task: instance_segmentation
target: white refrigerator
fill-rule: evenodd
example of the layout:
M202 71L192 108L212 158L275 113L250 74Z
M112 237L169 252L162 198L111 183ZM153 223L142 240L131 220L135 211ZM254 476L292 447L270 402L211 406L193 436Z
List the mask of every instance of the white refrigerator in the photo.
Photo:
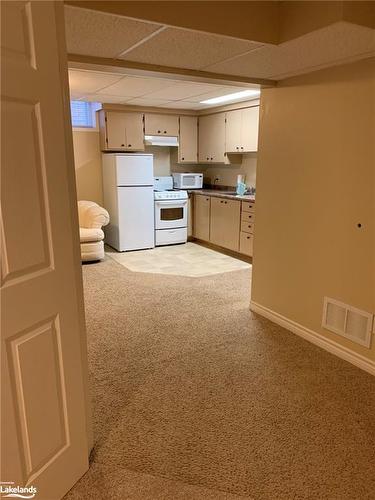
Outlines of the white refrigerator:
M104 206L108 211L110 216L110 223L105 228L105 242L118 251L126 251L151 248L155 247L154 226L154 204L153 181L153 156L149 154L121 154L103 153L102 159Z

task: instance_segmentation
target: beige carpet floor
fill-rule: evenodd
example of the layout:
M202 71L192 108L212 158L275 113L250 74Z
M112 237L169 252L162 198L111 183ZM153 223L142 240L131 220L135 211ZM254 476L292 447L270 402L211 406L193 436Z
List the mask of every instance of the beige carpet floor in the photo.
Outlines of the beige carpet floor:
M293 499L366 500L375 499L375 378L249 311L250 269L198 278L132 272L108 257L104 262L83 266L86 299L90 374L92 383L95 443L89 471L65 498L69 500L90 499L138 500L143 499L221 499L252 498L256 500Z

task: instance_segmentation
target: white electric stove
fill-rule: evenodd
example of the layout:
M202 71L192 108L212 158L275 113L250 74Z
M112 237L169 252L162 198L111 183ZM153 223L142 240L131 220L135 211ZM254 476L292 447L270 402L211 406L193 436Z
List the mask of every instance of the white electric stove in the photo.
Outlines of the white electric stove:
M173 180L172 176L154 177L155 223L155 245L157 246L177 244L182 243L186 243L187 239L188 207L188 195L187 191L181 190L173 190Z

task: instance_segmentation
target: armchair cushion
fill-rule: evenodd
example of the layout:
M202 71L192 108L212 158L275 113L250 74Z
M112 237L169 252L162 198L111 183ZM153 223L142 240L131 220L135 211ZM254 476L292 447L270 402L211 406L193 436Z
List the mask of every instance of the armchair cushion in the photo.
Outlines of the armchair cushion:
M78 206L80 233L81 253L81 261L100 260L104 258L104 245L103 241L104 237L104 233L101 228L109 223L109 215L107 211L94 202L82 200L83 201L78 201Z
M80 227L80 241L81 243L86 242L93 242L100 241L104 239L104 232L99 228L84 228Z
M109 215L107 211L94 202L81 200L83 201L78 201L79 221L80 227L89 228L101 228L109 223Z

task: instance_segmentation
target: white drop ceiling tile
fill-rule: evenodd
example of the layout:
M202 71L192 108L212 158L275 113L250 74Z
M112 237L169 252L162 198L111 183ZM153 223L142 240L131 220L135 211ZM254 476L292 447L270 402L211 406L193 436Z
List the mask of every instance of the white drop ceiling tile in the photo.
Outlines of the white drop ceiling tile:
M126 104L140 106L145 106L156 107L167 104L169 101L167 100L151 99L146 96L144 99L143 97L137 98L132 99L126 102L128 103Z
M182 67L194 69L200 69L206 66L217 63L229 58L249 51L261 46L261 44L249 41L233 39L228 37L217 35L185 30L178 28L167 28L132 50L121 56L122 59L134 61L174 67Z
M228 61L206 67L207 71L227 73L242 76L264 78L279 79L332 65L367 57L375 53L375 31L369 28L344 22L339 22L276 46L264 46L246 55L240 56Z
M175 81L153 78L145 78L128 76L117 82L99 91L107 95L128 96L137 97L154 92L169 85L173 85Z
M245 90L248 90L244 87L223 87L218 90L213 91L198 95L198 96L189 97L188 101L193 102L199 102L208 99L222 96L227 95Z
M188 99L191 97L214 90L215 86L210 84L200 84L192 82L185 82L183 83L176 83L175 85L169 86L165 85L165 87L158 91L150 93L147 97L151 98L174 100Z
M182 109L198 109L200 105L199 104L195 102L181 101L171 101L168 103L164 104L159 107L163 108Z
M324 29L309 34L304 37L304 43L300 47L296 42L285 48L287 64L287 68L278 66L278 71L273 72L273 78L282 79L294 74L303 72L310 71L335 64L342 64L347 61L351 61L375 55L375 30L366 27L344 22L339 22Z
M159 29L162 25L141 22L141 21L129 19L123 17L70 6L65 6L65 17L67 48L68 53L104 57L116 57L126 49L132 46Z
M127 102L127 101L132 99L132 97L127 97L123 96L121 97L95 93L95 94L87 94L83 100L91 102L108 103L122 103Z
M69 69L69 86L71 92L80 93L93 93L98 91L99 89L112 84L119 81L122 77L122 75L109 73L89 71Z

